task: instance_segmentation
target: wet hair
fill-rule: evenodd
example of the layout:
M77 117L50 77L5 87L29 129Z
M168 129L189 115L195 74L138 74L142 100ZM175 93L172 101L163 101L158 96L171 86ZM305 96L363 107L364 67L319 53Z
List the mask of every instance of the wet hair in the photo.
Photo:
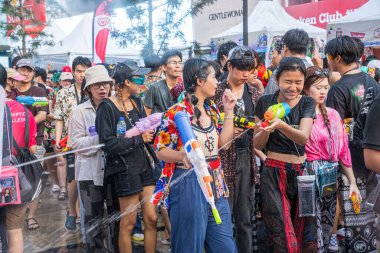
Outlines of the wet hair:
M183 77L184 85L186 92L191 95L190 102L194 107L194 111L196 118L198 127L202 127L200 122L201 112L197 105L199 100L194 94L198 79L206 80L210 72L210 68L212 65L207 60L196 58L191 59L187 60L184 66L183 71ZM211 100L207 98L204 102L208 105L211 105ZM210 116L213 112L206 110Z
M280 62L277 69L276 76L276 80L278 81L283 73L283 72L288 71L300 71L304 76L306 79L306 67L304 63L300 58L296 57L284 57Z
M189 93L193 94L195 92L195 88L197 84L198 79L205 80L206 80L208 76L210 73L209 69L212 65L206 60L197 58L193 58L186 61L183 70L183 79L185 90Z
M219 63L223 60L223 56L229 57L228 56L230 50L238 46L238 44L236 42L232 41L228 41L220 45L217 54L217 59Z
M7 80L7 74L6 70L2 64L0 64L0 84L4 89L6 88Z
M144 64L145 68L151 68L151 71L154 72L158 70L162 64L161 65L161 60L159 56L155 54L153 54L146 56L144 59ZM180 57L181 59L183 58L181 57Z
M17 56L13 58L11 62L12 68L15 68L17 64L17 62L21 59L23 58L21 56Z
M376 68L375 71L375 76L374 77L375 81L379 83L380 77L380 69L378 68Z
M358 62L362 54L361 51L361 45L352 38L348 36L341 36L343 37L338 37L328 41L325 47L325 53L329 55L333 58L335 58L339 55L341 57L343 62L348 65L349 64Z
M323 69L319 67L316 66L312 66L306 69L306 77L303 90L303 94L306 94L305 91L309 90L313 84L319 83L326 79L328 80L330 75L329 71L327 69ZM322 116L324 121L324 123L328 131L330 136L331 136L331 128L330 121L328 117L326 106L322 103L319 107Z
M168 61L171 57L175 57L178 56L181 60L182 62L183 57L181 52L177 50L170 50L166 52L165 52L163 56L161 58L161 65L167 65Z
M76 68L79 64L80 65L90 68L89 67L93 66L92 65L91 61L87 58L85 57L80 56L76 57L73 61L72 66L72 70L74 73Z
M287 47L292 53L301 54L306 54L308 45L309 43L309 37L308 35L304 30L300 29L291 29L286 32L282 39L283 44L287 46Z
M365 47L364 44L361 39L354 37L351 38L355 41L355 42L357 46L359 53L360 56L358 60L359 61L360 59L364 54Z
M47 74L45 69L37 67L35 70L35 77L39 77L39 75L45 84L47 80Z
M281 54L282 50L284 45L282 40L278 40L274 42L274 45L273 50L275 50L279 53L277 54Z
M222 71L220 64L216 61L218 60L210 60L209 62L210 64L213 68L214 69L216 78L219 80L219 78L222 74L222 73L221 69Z
M255 61L256 59L256 66L257 64L256 68L257 67L262 63L261 58L259 53L254 50L252 50L254 55Z
M255 63L255 56L253 51L251 50L245 52L241 59L235 59L229 60L227 61L231 64L232 68L236 68L241 71L250 71L256 67L257 67Z

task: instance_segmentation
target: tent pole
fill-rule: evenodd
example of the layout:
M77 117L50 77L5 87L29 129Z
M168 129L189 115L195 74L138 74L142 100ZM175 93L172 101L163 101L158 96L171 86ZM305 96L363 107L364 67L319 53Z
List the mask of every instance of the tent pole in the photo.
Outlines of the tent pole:
M243 44L244 46L248 46L248 0L243 0Z

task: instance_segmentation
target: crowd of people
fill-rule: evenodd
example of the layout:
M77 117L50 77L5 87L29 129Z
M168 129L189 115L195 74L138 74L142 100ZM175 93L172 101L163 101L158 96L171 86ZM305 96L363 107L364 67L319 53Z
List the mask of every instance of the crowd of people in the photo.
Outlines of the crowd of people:
M132 252L132 241L144 241L145 253L156 252L158 215L162 216L165 227L164 244L170 244L171 252L181 253L224 252L228 253L277 252L377 252L380 232L380 183L377 179L380 172L380 133L377 128L380 103L379 62L373 55L370 61L364 59L364 45L360 40L346 36L338 37L326 43L324 60L317 52L311 60L306 57L309 41L308 33L299 29L291 29L274 46L271 66L267 68L256 51L230 41L220 45L216 60L193 58L184 61L181 51L169 50L161 56L151 55L144 58L144 68L130 60L119 63L93 65L87 57L77 57L60 71L36 67L30 59L14 58L11 69L0 66L0 82L7 95L3 129L2 166L17 165L18 147L28 150L49 173L49 184L58 201L68 202L64 226L67 231L81 230L85 252ZM1 240L2 252L23 253L23 229L34 230L39 228L37 217L39 197L30 202L0 207ZM185 113L208 167L210 188L221 223L216 218L192 163L176 117L181 112ZM130 132L143 119L158 113L161 119L159 126L131 136ZM46 98L47 104L20 104L18 97ZM15 193L4 188L0 202L9 203ZM280 109L268 122L266 114L274 108ZM376 193L374 207L368 205L367 197ZM266 242L258 243L258 234L263 234ZM257 220L262 220L263 226L258 229Z

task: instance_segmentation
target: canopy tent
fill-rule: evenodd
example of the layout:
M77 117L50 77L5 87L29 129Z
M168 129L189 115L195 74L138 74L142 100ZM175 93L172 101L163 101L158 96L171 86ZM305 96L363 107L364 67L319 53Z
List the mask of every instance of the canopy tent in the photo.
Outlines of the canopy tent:
M93 14L84 14L74 29L66 36L60 40L57 41L53 47L43 48L38 51L38 55L34 58L37 65L43 66L52 61L54 69L66 65L70 65L73 59L78 56L92 57L92 30ZM136 60L140 58L139 51L133 48L123 48L119 47L117 41L109 36L106 53L106 61L113 62L127 58ZM56 26L58 27L62 22L58 21Z
M380 0L369 0L366 4L338 20L331 22L327 25L327 36L328 40L332 39L339 36L346 35L359 38L363 41L366 47L380 47Z
M310 37L320 41L325 41L326 35L326 31L323 29L309 25L290 16L277 1L259 1L256 7L248 18L248 31L249 47L259 52L264 52L267 65L269 62L269 54L273 45L274 41L279 40L289 29L296 28L303 29L308 33ZM243 24L241 23L219 34L212 37L212 44L219 45L225 41L232 40L240 44L242 43Z

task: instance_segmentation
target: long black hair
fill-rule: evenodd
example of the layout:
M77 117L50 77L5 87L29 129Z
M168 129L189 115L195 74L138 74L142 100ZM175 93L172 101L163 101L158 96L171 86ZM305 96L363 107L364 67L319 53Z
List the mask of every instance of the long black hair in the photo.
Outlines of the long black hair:
M183 70L183 76L184 86L187 93L191 95L190 101L194 107L194 111L197 121L198 126L202 127L200 122L201 112L197 105L199 100L194 93L197 85L198 79L202 80L206 80L209 75L211 71L212 65L206 60L198 58L193 58L186 61ZM212 105L210 99L205 99L205 103L208 105ZM210 114L211 116L211 112L207 112Z
M300 58L294 57L286 57L281 60L277 69L276 76L277 81L278 81L283 73L283 72L288 71L297 71L297 70L301 72L306 79L306 67L304 63Z

